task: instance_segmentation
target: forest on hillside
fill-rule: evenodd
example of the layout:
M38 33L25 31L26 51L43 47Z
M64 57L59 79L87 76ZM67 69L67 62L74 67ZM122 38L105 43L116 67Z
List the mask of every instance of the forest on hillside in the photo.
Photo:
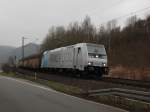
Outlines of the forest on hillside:
M108 56L109 66L115 66L134 67L138 68L143 67L150 67L150 16L147 16L147 18L143 19L138 18L135 16L128 18L124 27L117 25L117 21L113 20L107 23L107 25L101 25L98 29L94 24L93 25L89 16L86 16L83 22L79 23L80 22L76 22L70 23L67 27L61 26L56 26L51 27L43 42L41 46L41 51L49 50L52 49L60 47L74 44L84 42L102 44L104 44L106 48Z

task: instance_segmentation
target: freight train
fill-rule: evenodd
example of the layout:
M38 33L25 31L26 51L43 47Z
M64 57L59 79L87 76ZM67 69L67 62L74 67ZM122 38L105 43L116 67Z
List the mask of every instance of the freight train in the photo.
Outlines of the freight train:
M106 51L104 45L88 43L80 43L74 45L58 48L57 48L53 50L48 50L44 52L41 54L31 56L23 59L19 61L19 67L22 67L32 69L49 70L62 71L79 72L85 75L96 75L102 77L100 76L106 75L108 74L108 70L107 57Z

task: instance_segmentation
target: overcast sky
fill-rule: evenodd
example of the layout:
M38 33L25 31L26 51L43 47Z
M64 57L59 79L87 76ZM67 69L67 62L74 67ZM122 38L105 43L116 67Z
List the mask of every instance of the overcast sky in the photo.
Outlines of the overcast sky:
M66 26L71 22L77 21L81 22L87 14L88 15L90 16L93 23L98 26L99 25L119 16L125 15L130 13L150 6L150 0L0 0L0 45L20 46L21 44L21 37L24 36L29 38L31 39L26 40L26 43L31 42L35 42L35 38L38 38L38 43L43 40L48 31L51 26L63 25ZM144 16L150 12L150 8L149 9L142 11L144 12L137 13L137 15ZM117 22L123 21L125 20L121 19Z

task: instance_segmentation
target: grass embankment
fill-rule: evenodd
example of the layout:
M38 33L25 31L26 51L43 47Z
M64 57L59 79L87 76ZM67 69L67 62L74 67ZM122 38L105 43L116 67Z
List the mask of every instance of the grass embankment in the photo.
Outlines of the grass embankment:
M131 112L150 112L150 104L144 102L132 100L129 99L116 96L108 95L92 97L87 97L89 96L82 94L86 92L82 89L81 88L68 85L63 84L59 82L49 81L51 80L45 80L37 78L37 80L35 77L31 76L18 74L12 73L0 73L0 75L11 77L19 78L28 80L44 85L49 87L55 90L68 94L73 95L79 97L85 98L89 100L91 100L102 103L109 105L115 106L123 109L128 110Z

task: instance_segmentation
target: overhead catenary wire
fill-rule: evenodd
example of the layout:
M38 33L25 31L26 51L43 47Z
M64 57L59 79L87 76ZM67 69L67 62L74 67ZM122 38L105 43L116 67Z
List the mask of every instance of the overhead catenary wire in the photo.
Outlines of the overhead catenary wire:
M102 24L107 24L108 22L109 21L117 20L127 17L131 15L136 15L136 14L150 9L150 5L149 7L143 8L130 13L120 16L113 18L109 20L106 22L102 22Z
M127 17L131 15L136 14L140 12L142 12L146 10L149 10L150 8L150 6L139 10L137 10L135 11L127 14L125 15L119 16L110 20L109 21L104 23L100 25L104 26L102 25L109 23L107 22L115 20L119 20L119 19ZM111 38L109 38L108 43L109 43L108 46L109 52L110 50L110 48ZM148 36L149 34L149 30L147 30ZM147 22L147 24L148 24L148 23ZM150 40L150 37L149 38Z
M109 7L105 7L101 9L102 11L103 12L109 10L115 6L119 5L122 1L123 3L123 0L118 0L118 1L113 3L109 5L107 6ZM90 11L90 13L94 13L97 9L93 9L95 10Z

